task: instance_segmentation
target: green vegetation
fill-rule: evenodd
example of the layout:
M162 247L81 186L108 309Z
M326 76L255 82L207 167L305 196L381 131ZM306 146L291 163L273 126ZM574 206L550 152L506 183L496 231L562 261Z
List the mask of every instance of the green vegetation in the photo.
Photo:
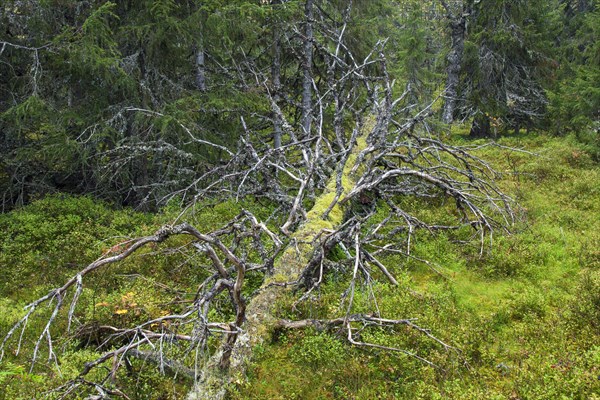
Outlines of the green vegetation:
M497 149L485 149L486 156L503 171L501 184L522 206L525 219L512 234L496 237L493 245L480 259L477 248L455 242L461 237L446 235L416 237L412 254L435 262L437 271L413 259L390 257L386 262L401 283L399 287L392 287L379 275L371 288L362 286L360 303L366 308L370 301L369 290L376 292L379 310L388 318L418 318L419 325L429 328L436 336L460 349L460 355L447 351L405 327L390 330L370 328L363 333L364 340L414 351L439 365L441 369L434 369L402 354L352 347L344 342L345 331L310 332L284 331L268 346L260 349L249 382L238 388L239 398L315 398L498 399L515 398L530 399L567 398L592 399L600 390L599 309L600 225L600 168L572 138L561 139L536 136L503 139L500 143L536 152L538 156ZM332 277L309 304L303 305L300 312L282 309L283 315L304 318L325 318L339 314L339 294L348 284ZM440 212L430 206L423 213Z
M592 399L600 389L600 325L600 220L595 216L600 215L600 168L573 138L532 137L504 138L500 144L523 148L538 155L492 148L481 150L503 172L500 184L521 203L524 219L511 235L497 236L492 247L480 259L477 247L457 243L462 234L416 235L412 254L435 262L435 270L417 260L391 256L385 262L400 283L393 287L376 273L372 287L363 284L357 292L356 308L368 310L371 290L375 291L382 316L415 319L443 341L457 347L461 353L443 350L440 346L404 326L392 329L368 328L362 334L363 340L413 351L440 366L438 370L400 353L353 347L344 341L345 331L329 330L280 331L257 350L248 381L235 388L234 398L460 398L525 398L529 399L570 398ZM53 196L0 217L3 236L0 266L3 278L0 329L4 333L21 313L20 306L65 278L123 238L141 235L170 217L112 210L85 197ZM165 312L161 288L140 277L150 271L159 283L162 274L168 275L173 288L190 293L203 274L194 276L190 270L174 256L153 251L95 275L84 295L78 319L84 323L143 318ZM99 354L81 347L83 338L64 338L59 345L68 349L60 358L60 369L37 366L30 374L26 355L3 362L0 377L1 399L26 399L38 397L49 388L76 376L83 364ZM151 366L134 361L135 378L122 371L118 376L119 382L135 399L181 398L189 384L185 379L159 375ZM338 294L347 287L347 280L332 275L313 298L292 310L283 302L279 312L283 317L326 318L339 315L341 302ZM197 222L217 226L236 212L228 206L219 206L194 214ZM413 204L423 215L441 212L439 208ZM29 333L23 345L28 355L33 338Z
M137 1L1 0L0 13L0 400L84 398L89 399L347 399L600 399L600 2L596 0L146 0Z
M233 147L246 127L267 143L275 142L273 128L267 121L277 124L268 93L295 128L299 122L296 113L301 95L302 56L303 1L215 0L147 0L135 2L91 1L83 5L73 0L54 1L4 0L0 12L0 74L0 186L2 211L21 205L45 194L59 192L87 194L119 204L155 210L173 197L171 193L185 189L226 155L222 148L205 146L206 142ZM337 48L328 35L344 26L345 47L352 57L341 57L342 63L370 58L376 42L385 40L386 65L397 92L410 85L409 102L423 107L444 93L448 77L448 56L454 40L449 24L463 24L465 28L460 36L464 49L455 59L454 120L480 123L479 133L490 136L521 129L544 129L560 135L572 130L598 152L599 69L598 0L570 0L500 1L447 0L447 11L438 1L396 0L355 1L348 10L344 1L326 0L319 7L314 63L311 72L320 91L346 74L335 70L329 50ZM368 68L370 74L380 69L375 63ZM441 113L441 100L433 108Z
M56 363L39 363L30 371L33 346L50 312L44 311L42 317L29 322L19 357L9 353L5 355L0 372L0 399L32 399L48 395L50 390L77 377L86 362L91 362L103 353L93 350L107 339L107 333L93 329L98 326L109 325L123 326L181 311L181 306L172 303L170 296L175 293L183 299L194 295L195 288L209 275L209 271L200 267L201 259L192 259L171 250L188 243L177 238L161 246L154 246L128 260L93 275L82 292L76 317L78 327L61 338L57 344L62 352ZM36 201L24 208L0 215L0 227L4 234L0 243L0 273L4 277L0 291L0 332L5 335L22 313L24 306L51 288L58 286L95 259L106 254L130 238L150 233L159 225L174 218L179 212L179 208L167 209L162 213L154 215L110 208L107 204L94 201L87 197L57 195ZM117 385L127 388L127 393L135 399L161 398L178 400L189 387L189 380L185 376L174 379L172 375L163 375L143 361L132 359L132 365L128 372L117 377ZM220 226L238 213L243 205L251 207L260 215L261 207L248 202L243 204L223 203L216 205L208 205L194 213L193 220L207 228ZM54 328L57 332L66 331L66 321L62 321ZM102 370L89 375L86 379L102 379ZM230 313L225 306L224 314Z

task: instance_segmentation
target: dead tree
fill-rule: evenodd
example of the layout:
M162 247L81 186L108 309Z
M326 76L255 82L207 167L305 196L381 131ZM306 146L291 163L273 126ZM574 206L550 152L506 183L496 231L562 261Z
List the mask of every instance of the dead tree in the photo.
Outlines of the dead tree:
M159 228L155 234L120 244L64 283L28 305L23 316L6 335L0 346L3 352L9 346L21 349L23 333L44 304L52 304L52 311L34 344L33 364L46 352L49 362L57 360L55 323L64 317L69 332L104 332L99 348L106 352L98 359L85 365L78 378L57 389L64 396L77 390L92 391L101 399L109 395L127 397L112 382L129 357L142 358L162 370L192 376L196 382L188 399L222 399L232 377L243 377L254 346L265 341L275 329L301 329L311 326L342 328L348 344L404 353L427 364L435 365L420 354L362 341L357 333L366 326L386 327L403 324L426 336L446 351L460 352L408 317L356 313L353 299L361 283L360 276L371 276L374 269L393 285L398 285L395 276L382 260L389 253L411 256L411 240L417 229L432 232L467 228L478 236L482 252L488 236L511 225L514 216L511 200L494 185L495 172L489 164L472 154L473 148L451 146L420 128L431 112L431 106L417 112L406 102L407 92L396 95L386 69L383 41L361 60L350 52L344 40L344 22L332 28L315 16L314 23L325 43L313 42L314 50L327 62L328 79L317 80L311 76L312 100L309 132L304 122L294 126L280 107L281 98L269 92L268 78L258 69L253 71L256 81L263 85L273 111L272 122L282 129L282 144L274 148L241 120L244 130L236 150L220 146L227 155L225 162L205 172L189 186L172 194L194 199L260 197L277 205L274 217L268 226L246 210L220 229L205 233L188 223L176 223ZM194 299L186 304L182 311L125 327L79 325L75 317L85 281L91 279L94 272L126 259L149 244L166 243L171 236L187 236L186 251L200 254L211 274L197 289ZM291 290L297 290L297 302L308 301L310 293L320 286L325 274L346 271L349 284L342 314L319 320L278 320L274 304ZM402 206L402 198L443 199L454 207L456 217L452 224L421 220ZM211 321L209 312L220 294L225 294L232 309L227 320ZM262 272L264 282L254 293L243 295L247 272ZM105 379L93 383L86 378L92 369L109 365ZM338 248L346 256L336 262L341 268L331 268L330 252ZM192 139L219 149L217 144L206 142L191 129L182 126ZM206 342L212 337L220 338L221 345L212 352ZM389 214L383 220L371 218L378 207ZM188 356L174 360L172 347ZM131 110L153 116L154 110ZM302 101L298 110L306 111ZM428 260L420 260L435 269Z
M447 57L448 62L447 69L447 76L445 98L442 119L444 123L452 123L454 119L454 112L457 101L458 89L460 77L461 66L463 59L464 47L464 43L467 31L467 22L472 12L472 0L462 0L455 4L450 4L446 1L440 1L446 13L446 17L450 29L451 41L450 51Z
M313 54L313 46L314 36L313 29L314 9L313 0L305 0L305 27L303 41L304 53L304 57L302 65L303 76L302 87L302 117L303 137L310 135L312 119L311 117L312 107L312 96L313 76L312 72Z
M379 259L386 253L400 252L410 257L410 239L416 230L451 230L467 225L482 236L510 223L510 200L492 184L493 171L487 163L469 154L467 149L447 145L437 139L420 134L414 127L428 114L426 110L405 121L398 121L391 103L382 100L374 109L375 117L366 117L354 130L343 158L343 168L333 170L312 211L292 206L284 235L276 233L246 211L221 229L206 234L186 223L163 227L153 235L124 243L112 253L107 253L57 288L27 306L26 313L8 333L2 343L2 350L16 339L17 352L21 345L20 338L28 323L44 303L53 303L53 310L35 345L33 360L37 362L45 342L49 361L56 360L53 326L60 317L64 306L69 329L74 323L76 308L85 281L95 271L125 259L148 244L165 242L171 236L184 235L190 238L190 249L204 254L214 273L198 288L196 297L183 312L153 319L132 327L103 327L110 332L103 346L110 348L102 357L86 365L79 378L59 389L64 394L83 388L95 390L99 396L121 393L109 384L128 357L142 357L149 362L156 362L161 370L173 370L194 375L198 382L189 398L223 398L229 377L242 375L251 356L252 347L265 340L273 329L297 329L309 326L344 327L350 344L402 352L431 365L424 357L407 351L363 342L355 334L360 326L406 325L426 335L449 351L457 351L454 347L441 341L409 318L396 319L378 315L362 315L353 313L353 298L362 272L372 266L394 285L396 279ZM276 319L273 305L282 294L296 287L303 287L308 294L323 281L328 253L336 246L345 249L351 273L346 313L328 320L283 321ZM445 197L453 200L461 216L454 225L436 225L420 220L401 208L397 201L405 196L428 197ZM197 367L181 365L170 357L164 343L177 347L182 343L200 360L210 335L223 335L223 344L220 350L209 356L207 364ZM254 162L254 169L246 173L230 172L228 178L235 177L242 187L257 177L250 178L274 166L289 176L295 175L286 163L265 162L273 149L260 154L248 143L249 154L256 152L246 163ZM377 198L376 203L389 210L389 217L378 223L370 222L371 212L361 215L346 214L343 209L367 193ZM228 293L234 312L230 321L209 321L208 315L213 299L222 292ZM245 298L241 295L247 271L265 271L265 282L253 297ZM296 198L302 199L307 179L317 180L316 165L325 152L313 147L312 174L305 173L298 181ZM112 365L104 381L90 383L85 377L92 369L107 363ZM261 262L253 263L242 257L252 248L258 249ZM385 231L405 238L404 242L388 243L380 232ZM319 146L324 140L317 137L314 146Z

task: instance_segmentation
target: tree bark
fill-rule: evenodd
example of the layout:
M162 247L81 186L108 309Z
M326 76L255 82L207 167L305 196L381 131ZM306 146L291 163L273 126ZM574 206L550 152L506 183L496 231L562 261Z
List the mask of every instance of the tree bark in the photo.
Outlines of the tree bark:
M313 20L314 16L313 5L313 0L306 0L305 7L305 14L306 22L304 42L304 58L302 67L303 71L302 96L302 126L304 137L308 137L311 129L312 115L312 73L313 51Z
M445 97L442 119L445 123L452 123L454 119L454 113L456 104L461 67L464 50L464 42L466 34L467 20L471 13L472 7L469 0L464 0L460 10L453 12L448 4L442 0L442 4L446 10L451 32L451 47L447 59L448 63Z
M197 89L202 92L206 92L206 83L205 60L205 55L203 46L199 45L196 51L196 76L195 81Z
M273 100L277 106L280 102L281 78L281 44L278 27L274 26L273 29L273 58L271 75L272 73L273 93ZM281 147L282 135L282 122L281 117L277 111L273 113L274 122L273 147L277 148Z
M466 22L465 18L461 18L456 21L451 21L451 41L452 39L451 49L448 55L448 62L445 101L443 113L443 121L446 123L452 123L454 119L454 112L456 103L459 81L459 77L464 49L464 41L466 28L465 23Z

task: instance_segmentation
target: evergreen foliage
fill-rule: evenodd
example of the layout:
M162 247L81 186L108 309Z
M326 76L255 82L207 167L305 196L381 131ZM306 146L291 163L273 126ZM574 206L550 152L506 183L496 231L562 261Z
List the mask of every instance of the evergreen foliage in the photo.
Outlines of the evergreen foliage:
M39 195L59 191L87 193L125 205L153 208L166 202L169 194L187 187L226 155L217 149L206 146L202 140L228 145L234 144L244 130L240 118L267 141L273 141L271 105L264 101L265 90L276 94L281 110L294 117L300 99L302 4L298 1L229 1L161 0L137 2L44 2L6 0L2 6L0 85L1 162L0 183L3 210L26 203ZM596 1L451 1L449 6L456 11L463 4L473 8L466 21L465 44L455 116L460 120L474 119L483 136L552 125L559 134L569 128L580 132L582 139L597 147L596 135L583 132L598 129L598 9ZM352 2L324 1L318 5L317 34L324 38L344 23L349 50L359 59L366 57L378 40L385 39L389 70L399 88L410 85L410 99L425 106L442 92L445 82L445 58L450 44L444 10L433 2L380 0ZM332 59L317 44L313 71L323 83L334 78L336 72L329 69ZM272 87L269 72L273 66L274 39L280 48L279 88Z

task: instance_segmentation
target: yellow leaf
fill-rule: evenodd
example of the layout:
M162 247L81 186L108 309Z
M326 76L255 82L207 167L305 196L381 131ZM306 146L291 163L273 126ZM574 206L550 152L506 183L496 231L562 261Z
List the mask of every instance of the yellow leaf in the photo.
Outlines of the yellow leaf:
M120 315L128 313L128 310L124 309L120 309L115 311L116 314Z

